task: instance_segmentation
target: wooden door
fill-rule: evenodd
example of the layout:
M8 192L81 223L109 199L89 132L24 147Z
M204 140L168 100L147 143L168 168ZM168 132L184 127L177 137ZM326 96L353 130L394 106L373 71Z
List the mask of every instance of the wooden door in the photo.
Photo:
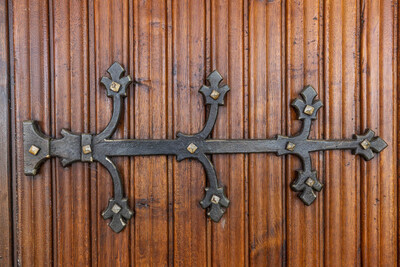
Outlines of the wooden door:
M353 0L345 1L301 0L273 1L239 0L70 0L0 0L0 111L0 144L0 266L300 266L396 266L398 262L398 112L398 2L394 0ZM121 62L134 80L125 99L125 110L115 138L174 139L177 132L194 133L199 131L205 122L206 110L198 90L211 70L218 69L231 89L220 112L212 137L225 139L272 138L277 134L288 135L296 133L301 126L289 104L308 83L315 88L324 106L312 128L311 138L343 139L370 127L388 143L388 147L369 163L347 151L313 152L313 165L325 187L311 206L305 206L289 187L301 162L295 157L278 157L274 154L218 155L212 157L219 179L232 203L219 223L210 222L200 204L206 183L203 167L196 161L177 162L174 156L122 157L116 158L130 206L136 213L119 235L111 231L101 216L112 193L112 182L106 170L98 164L78 163L64 169L57 158L47 161L35 177L27 177L23 173L22 120L37 119L45 134L59 138L62 127L77 132L97 133L105 127L111 116L112 104L99 80L114 61Z

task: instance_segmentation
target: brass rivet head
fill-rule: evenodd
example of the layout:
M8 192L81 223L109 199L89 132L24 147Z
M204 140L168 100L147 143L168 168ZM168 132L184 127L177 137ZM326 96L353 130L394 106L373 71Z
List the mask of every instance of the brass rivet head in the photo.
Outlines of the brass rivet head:
M211 199L211 202L215 204L218 204L220 200L220 197L219 197L215 195L213 195Z
M84 154L88 154L92 152L91 147L90 145L86 145L82 147L82 150Z
M308 115L312 115L314 112L315 108L313 106L307 105L306 106L304 109L304 113Z
M294 151L296 145L294 143L288 142L286 146L286 149L290 151Z
M40 150L40 148L34 145L32 145L29 150L29 154L30 153L33 155L37 155Z
M119 83L112 81L111 86L110 84L110 89L115 92L118 92L120 88L121 85Z
M214 90L213 90L210 95L210 97L214 99L215 100L217 100L220 95L220 93L218 91Z
M192 154L196 151L198 147L193 143L191 143L187 148L188 151Z
M370 144L371 145L369 141L366 139L362 141L360 145L362 146L365 151L367 149L370 148Z
M119 211L121 210L121 207L119 205L115 204L114 205L111 210L116 214L120 212Z
M315 181L313 179L309 178L308 178L305 183L310 187L312 187L314 185Z

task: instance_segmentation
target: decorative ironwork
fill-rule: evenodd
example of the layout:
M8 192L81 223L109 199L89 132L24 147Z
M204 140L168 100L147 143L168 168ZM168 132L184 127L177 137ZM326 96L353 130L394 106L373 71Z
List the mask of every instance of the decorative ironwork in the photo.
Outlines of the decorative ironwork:
M213 154L256 153L264 153L275 152L278 156L290 154L296 155L302 160L302 169L297 171L297 177L291 185L293 190L299 192L299 197L306 205L310 205L316 198L316 192L320 192L323 186L317 178L316 171L312 169L310 152L342 149L352 150L353 154L359 154L366 160L372 159L375 153L382 151L387 145L381 138L374 136L373 130L367 130L364 135L354 135L353 139L341 140L322 140L308 139L312 121L316 119L317 112L322 106L322 102L315 99L317 95L316 91L310 86L305 87L301 94L302 98L295 99L292 103L303 125L299 133L294 136L286 136L278 135L275 139L221 140L207 139L216 123L219 106L224 104L224 96L229 90L228 85L220 85L223 79L217 71L212 72L207 78L209 86L203 85L200 90L205 99L205 104L210 106L207 121L203 129L198 133L191 135L177 133L177 139L171 140L124 140L110 139L116 129L123 107L123 99L126 95L126 90L132 79L128 76L123 76L125 71L119 63L115 63L107 70L112 78L104 77L100 80L107 90L107 96L113 98L113 113L110 121L106 128L99 134L75 134L63 129L61 132L63 139L53 139L44 135L39 129L35 121L23 121L24 141L24 169L26 175L35 175L42 162L51 157L61 157L61 163L64 167L76 161L87 162L98 162L108 169L113 181L114 191L114 197L109 200L108 208L102 213L103 219L111 219L109 225L115 232L119 232L126 226L126 222L133 216L133 212L129 207L128 202L124 195L120 175L111 158L118 156L175 155L178 161L190 158L199 160L205 168L208 181L204 198L200 203L203 208L208 210L207 214L213 221L218 222L229 205L229 201L218 181L215 170L211 161L206 155Z

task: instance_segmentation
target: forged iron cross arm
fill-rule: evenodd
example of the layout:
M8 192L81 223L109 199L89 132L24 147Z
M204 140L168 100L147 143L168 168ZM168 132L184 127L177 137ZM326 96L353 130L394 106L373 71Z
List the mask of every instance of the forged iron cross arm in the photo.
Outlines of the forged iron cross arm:
M210 105L208 118L204 127L199 133L192 135L177 134L177 139L171 140L145 140L109 139L116 129L122 110L123 104L122 100L126 95L126 89L132 79L128 76L123 77L124 70L120 64L115 63L107 70L112 78L103 77L101 81L107 89L107 95L113 98L113 112L111 120L105 129L97 135L85 134L75 134L65 130L60 131L64 138L58 139L52 139L44 135L39 129L35 121L24 121L24 166L26 175L35 175L42 162L50 157L60 157L62 165L66 166L76 161L87 162L97 161L107 168L112 178L114 187L114 197L109 200L108 208L101 214L106 219L111 219L109 226L116 232L120 232L126 225L126 221L130 219L133 214L124 195L120 175L110 158L118 156L175 155L178 161L189 158L199 160L205 169L208 182L204 198L200 203L203 208L208 210L207 214L214 221L218 222L229 205L229 201L218 182L215 170L212 163L207 155L216 154L255 153L275 153L279 155L295 154L302 160L302 169L297 171L297 177L291 185L292 189L299 192L299 197L306 205L310 205L316 198L315 192L322 190L322 185L317 178L316 171L312 169L311 163L310 152L341 149L349 149L355 154L359 154L367 160L373 159L375 153L382 151L388 145L380 138L374 136L374 132L368 129L364 135L354 135L353 139L343 140L320 140L308 139L312 123L322 105L321 100L314 100L317 95L312 86L307 86L301 93L302 98L295 99L292 104L303 123L302 129L296 136L283 136L279 135L274 139L222 140L208 139L216 121L219 107L224 104L224 96L229 90L228 85L221 85L222 77L217 71L212 72L207 79L210 85L201 87L200 91L204 96L206 105Z

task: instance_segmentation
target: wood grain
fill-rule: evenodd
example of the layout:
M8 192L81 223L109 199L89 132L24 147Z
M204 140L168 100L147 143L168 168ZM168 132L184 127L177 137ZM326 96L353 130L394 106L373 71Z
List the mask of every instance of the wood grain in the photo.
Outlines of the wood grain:
M104 87L98 83L102 76L107 75L106 71L111 64L116 60L125 66L129 66L130 59L129 38L129 16L128 1L111 1L101 0L99 1L94 1L93 15L95 46L94 62L96 67L95 80L96 87L92 89L96 92L95 113L91 114L96 124L96 133L105 128L111 117L112 107L112 99L105 96ZM125 231L125 234L119 235L110 230L101 215L112 195L112 181L107 170L98 164L95 183L95 190L97 205L96 211L93 219L96 223L97 227L96 240L96 263L101 266L126 266L130 264L131 258L129 251L132 230ZM121 173L125 194L134 186L129 178L132 174L129 162L124 158L112 159ZM113 138L129 138L128 131L129 131L128 124L132 118L125 112L121 122ZM133 196L129 196L129 207L135 207ZM133 99L132 88L128 94ZM135 227L134 220L128 227ZM131 69L127 68L130 73Z
M53 77L54 85L52 95L53 117L54 125L53 132L60 138L60 132L62 128L70 129L74 132L87 132L89 128L89 112L86 108L88 104L89 84L86 79L88 75L88 52L87 45L88 41L87 28L87 1L72 1L70 2L54 3L51 7L54 14L52 48L53 56L52 63L54 67ZM65 266L76 264L81 265L90 265L90 257L89 252L91 248L90 223L88 214L90 209L89 188L90 182L88 164L81 164L71 168L63 168L59 163L55 161L53 177L56 186L53 191L55 202L54 210L56 215L54 238L55 246L54 264Z
M0 124L5 129L0 136L0 143L12 143L1 148L4 155L0 168L0 183L7 184L12 175L13 241L9 215L2 213L0 224L0 266L35 266L396 266L398 261L398 150L398 53L399 8L396 0L334 1L312 0L301 1L209 0L166 1L148 0L22 1L0 2L0 35L7 37L7 22L11 28L10 44L0 41L0 70L1 108L7 115L10 98L11 114L0 119ZM114 138L134 138L175 139L178 132L193 134L202 128L207 112L198 90L211 70L218 69L231 89L220 112L211 138L272 138L277 134L289 135L297 133L301 125L289 105L306 84L313 85L324 105L312 127L311 138L350 138L370 127L390 145L378 156L368 163L346 150L312 154L312 162L324 187L311 207L304 206L290 186L301 164L296 157L277 157L273 154L231 155L216 155L212 157L219 179L232 203L219 224L212 223L199 204L207 184L202 166L194 160L177 161L172 156L113 158L120 171L129 205L137 212L123 232L114 234L100 215L112 194L112 182L107 171L96 164L75 163L64 169L57 159L46 162L36 177L23 175L22 120L37 119L45 133L59 138L61 129L66 128L76 132L99 132L108 124L112 111L112 104L99 80L114 61L122 63L134 80L128 91L123 116ZM0 209L10 211L9 185L0 188ZM13 73L15 77L10 93L8 85Z
M206 76L205 62L206 48L205 31L206 27L205 14L205 1L193 0L189 1L173 1L171 18L172 22L172 52L171 56L172 72L172 99L173 137L179 132L188 133L195 133L201 131L204 121L205 111L203 107L202 99L198 92ZM188 266L192 265L205 266L207 262L207 220L199 203L203 196L206 183L203 168L199 162L192 160L186 160L179 163L174 162L172 175L174 195L173 203L174 259L174 265L181 266Z
M283 35L282 2L278 1L267 3L260 1L251 1L249 9L249 100L248 104L249 120L249 138L257 139L272 138L278 133L283 133L284 123L282 108L285 104L284 98L283 69ZM249 210L249 248L250 252L249 261L249 266L256 266L265 265L267 262L273 266L283 265L283 256L285 248L284 226L285 222L284 211L284 184L283 173L284 159L271 154L255 154L249 156L249 188L248 192Z
M339 3L329 3L324 6L325 17L324 34L325 41L324 48L326 59L324 63L325 79L325 117L327 122L324 128L327 137L334 139L343 138L348 138L355 132L363 131L364 127L360 127L359 112L359 82L360 64L358 56L359 52L359 39L355 36L360 36L359 11L359 4L356 0L348 3L347 8L343 9ZM325 245L328 249L325 253L325 263L330 266L350 265L354 266L360 263L358 251L360 244L360 216L359 207L360 193L359 188L360 180L358 168L360 160L345 152L334 151L326 153L325 162L326 183L325 202Z
M231 90L225 100L225 106L221 107L212 137L220 139L244 139L248 134L245 125L247 118L245 107L247 90L244 79L244 67L243 63L247 58L247 53L244 47L244 21L247 10L242 9L248 3L244 1L233 1L219 0L211 2L211 67L210 71L217 69L225 79L225 83L229 84ZM211 247L212 251L212 264L216 266L243 266L246 261L248 247L245 242L247 233L246 224L247 217L245 212L246 206L245 188L247 181L245 155L220 155L212 157L221 185L225 187L227 197L231 199L231 203L220 223L212 225Z
M146 2L134 1L134 19L133 65L134 81L138 82L134 88L134 99L131 116L135 118L133 124L136 139L167 139L167 115L166 111L167 101L167 83L166 70L168 59L166 39L167 31L166 4L154 0ZM135 251L133 263L137 266L164 266L168 259L168 189L167 156L159 157L137 157L134 161L134 186L131 198L135 199Z
M13 239L12 226L12 206L11 197L12 193L11 188L11 145L10 141L11 133L10 123L11 115L10 117L11 104L9 100L11 97L11 82L9 52L9 42L8 5L7 0L0 1L0 115L0 127L2 130L0 133L0 154L2 155L0 163L0 182L1 186L0 193L0 208L1 212L0 221L0 266L12 266L13 254L12 243Z
M13 145L14 163L16 171L13 175L15 194L13 198L15 209L15 257L14 262L18 265L28 264L42 266L51 265L53 261L53 232L54 226L53 215L53 185L52 170L50 162L46 162L42 168L40 174L34 177L28 177L23 174L22 121L28 117L40 121L40 125L45 133L50 134L51 130L50 124L51 120L50 65L50 48L48 40L50 35L49 18L49 7L47 1L19 1L13 3L13 48L15 84L14 89L14 124L15 140L20 140Z
M322 27L324 19L322 11L323 1L294 1L286 2L286 33L286 57L286 73L285 104L283 108L286 112L284 117L287 121L286 128L287 133L292 135L299 131L301 125L293 109L289 109L289 105L293 99L297 97L305 85L311 85L317 91L319 99L323 100L324 94L321 79L322 73L321 58L323 41L322 36ZM286 183L284 188L286 199L286 210L287 266L317 266L323 264L323 220L322 214L325 188L321 193L317 193L317 199L311 206L307 207L299 200L297 194L290 189L290 185L296 176L295 170L302 168L297 158L289 156L286 162ZM319 114L311 129L310 138L322 138L323 113L325 108ZM312 157L313 167L317 172L318 179L324 184L325 179L322 167L322 154L313 153Z
M392 1L367 1L363 4L361 42L361 123L362 127L369 127L373 130L380 133L389 145L379 158L370 164L361 164L361 234L362 262L367 265L383 266L394 265L398 258L397 221L397 180L398 176L396 168L397 119L396 103L397 99L396 86L396 40L394 31L397 31L395 18L396 12Z

